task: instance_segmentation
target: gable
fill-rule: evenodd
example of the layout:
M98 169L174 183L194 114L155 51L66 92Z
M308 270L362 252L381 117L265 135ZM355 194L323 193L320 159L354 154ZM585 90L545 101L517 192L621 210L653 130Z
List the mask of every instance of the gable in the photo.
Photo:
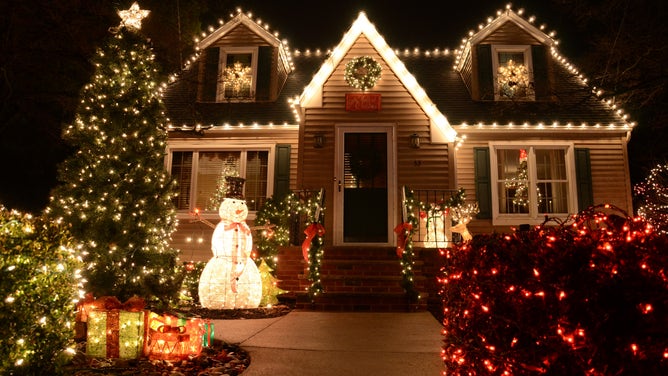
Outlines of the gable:
M224 37L234 36L234 33L242 33L240 34L248 33L273 46L282 46L281 41L275 36L270 33L264 28L251 19L243 13L239 12L234 18L212 32L199 42L198 40L197 49L202 50Z
M244 24L238 24L223 36L216 40L211 42L207 47L216 46L240 46L263 45L271 45L266 40L257 34L246 25Z
M496 29L479 41L480 44L506 44L529 45L537 45L542 43L536 37L511 20L507 20Z
M456 138L456 132L450 125L448 121L429 98L424 90L418 83L414 76L409 73L405 66L369 21L362 11L356 20L341 41L321 67L309 84L304 90L298 101L298 106L303 113L304 108L315 107L321 107L323 102L322 93L323 86L348 54L350 50L362 36L366 38L390 71L396 75L430 120L431 141L435 143L454 142Z

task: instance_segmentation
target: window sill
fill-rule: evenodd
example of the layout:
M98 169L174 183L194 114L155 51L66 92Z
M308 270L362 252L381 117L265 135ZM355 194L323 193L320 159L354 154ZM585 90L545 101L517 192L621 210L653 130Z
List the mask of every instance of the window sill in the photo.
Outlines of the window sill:
M563 213L554 213L552 214L542 215L538 217L534 217L513 215L499 215L492 220L492 225L497 226L518 226L522 224L536 225L540 225L544 223L546 219L546 215L550 219L556 219L562 221L568 220L569 214ZM551 224L557 224L553 221L550 221Z

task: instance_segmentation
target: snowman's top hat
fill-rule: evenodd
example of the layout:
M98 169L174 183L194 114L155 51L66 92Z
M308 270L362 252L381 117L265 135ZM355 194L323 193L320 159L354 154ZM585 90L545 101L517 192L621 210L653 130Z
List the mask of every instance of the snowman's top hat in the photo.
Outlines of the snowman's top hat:
M241 177L231 176L226 176L225 179L227 187L225 197L228 198L239 199L243 200L244 198L243 194L245 179Z

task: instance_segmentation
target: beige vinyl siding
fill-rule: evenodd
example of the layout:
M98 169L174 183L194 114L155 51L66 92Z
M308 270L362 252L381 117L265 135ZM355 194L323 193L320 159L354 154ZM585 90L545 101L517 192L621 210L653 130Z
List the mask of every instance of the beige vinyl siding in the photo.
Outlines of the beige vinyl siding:
M485 44L495 44L518 45L535 45L540 44L540 42L513 22L508 21L478 43Z
M224 37L217 40L212 46L219 47L232 47L265 46L269 45L266 41L257 34L249 29L245 24L240 24L228 32Z
M586 148L590 150L590 156L592 175L593 195L595 204L612 204L632 214L631 184L627 160L626 142L624 138L609 137L598 140L581 140L574 142L574 148ZM469 135L466 142L461 146L456 155L456 185L466 190L467 200L476 200L473 149L477 147L489 147L488 141L509 140L517 141L526 140L528 144L533 141L548 139L544 137L522 137L518 134L498 133L494 135L485 135L481 134ZM472 233L505 232L512 230L507 226L493 226L491 220L473 220L469 226ZM554 143L574 141L566 138L555 139Z
M627 161L627 152L626 143L622 140L616 140L603 140L596 142L578 143L574 144L576 148L588 148L590 151L590 160L591 164L594 204L612 204L626 211L628 215L633 215L633 209L629 168Z
M449 153L447 144L429 144L429 119L398 78L375 50L368 40L362 35L323 85L322 108L306 108L302 133L303 147L297 186L306 189L318 189L324 186L326 195L326 207L332 208L334 204L332 190L336 188L334 165L335 151L335 130L337 125L364 124L390 125L395 126L397 170L397 189L405 185L417 188L449 188ZM350 60L360 56L370 56L380 64L382 69L381 77L374 88L368 91L382 94L381 110L377 112L346 112L345 107L345 93L361 92L349 86L344 79L345 66ZM414 149L409 146L409 136L414 133L420 134L422 145L420 149ZM314 148L313 137L317 132L325 135L325 145L321 148ZM332 231L333 210L327 210L325 219L326 231Z

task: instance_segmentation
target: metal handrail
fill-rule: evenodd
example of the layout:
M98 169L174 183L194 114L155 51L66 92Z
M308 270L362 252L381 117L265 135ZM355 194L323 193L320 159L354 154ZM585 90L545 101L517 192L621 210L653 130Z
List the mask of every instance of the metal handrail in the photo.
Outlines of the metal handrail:
M414 246L429 248L445 248L449 247L454 243L461 242L461 236L451 231L452 223L452 218L451 213L447 210L443 210L443 204L458 191L453 189L411 189L412 198L416 204L410 208L406 206L406 197L402 202L402 220L405 221L410 214L417 219L417 226L415 227L412 239ZM405 193L408 188L404 187L403 192Z

